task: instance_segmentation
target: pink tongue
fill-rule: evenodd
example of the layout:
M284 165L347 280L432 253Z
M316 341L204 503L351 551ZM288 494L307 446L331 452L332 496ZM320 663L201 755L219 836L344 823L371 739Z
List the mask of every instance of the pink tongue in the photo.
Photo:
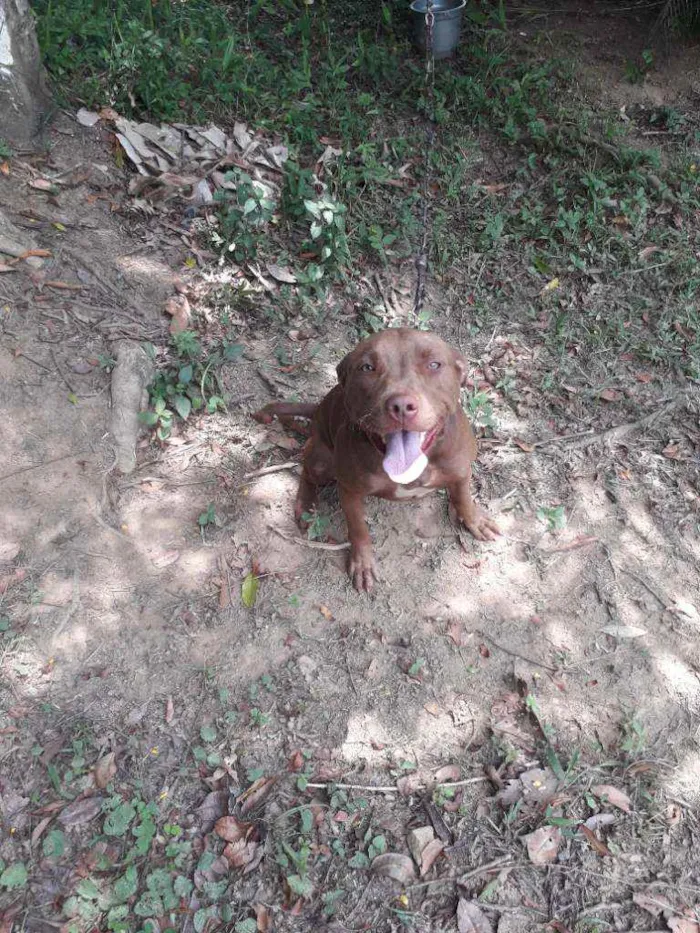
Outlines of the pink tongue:
M424 457L421 447L425 434L424 432L408 431L399 431L386 434L386 455L383 461L384 470L394 480L406 473L420 458Z

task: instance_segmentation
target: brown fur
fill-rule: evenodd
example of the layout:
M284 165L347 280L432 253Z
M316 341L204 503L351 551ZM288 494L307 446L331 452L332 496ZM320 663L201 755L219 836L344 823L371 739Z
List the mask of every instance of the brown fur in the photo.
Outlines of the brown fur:
M304 463L294 511L298 520L315 506L318 486L337 481L351 546L349 572L356 589L369 591L375 582L376 570L364 510L364 500L368 495L392 500L434 489L446 488L459 518L478 540L492 540L499 534L497 526L475 504L470 494L471 464L477 453L475 437L460 403L460 388L465 382L466 365L462 356L435 335L405 328L384 330L359 344L337 367L339 382L317 406L272 403L253 416L267 424L276 416L285 420L313 415L311 436L304 449ZM382 436L398 429L429 431L438 426L440 431L427 453L428 466L418 480L403 487L396 483L383 470Z

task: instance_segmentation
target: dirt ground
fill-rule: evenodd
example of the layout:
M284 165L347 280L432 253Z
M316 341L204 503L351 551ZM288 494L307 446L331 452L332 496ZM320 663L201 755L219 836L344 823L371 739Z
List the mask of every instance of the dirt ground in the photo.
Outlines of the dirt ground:
M39 762L31 748L63 741L79 724L100 750L119 750L120 764L149 796L164 795L181 813L193 811L211 787L184 765L203 726L217 724L217 747L239 774L289 775L289 758L302 749L312 783L333 780L370 788L411 773L423 781L447 764L475 783L460 788L461 811L452 817L450 864L460 873L503 859L496 904L484 908L499 933L528 931L567 915L571 930L648 930L663 923L630 902L630 893L651 886L673 900L678 917L700 898L698 868L688 851L700 796L700 597L698 515L698 409L681 379L630 360L619 363L613 402L594 401L586 388L608 365L604 348L588 357L580 384L544 393L538 388L550 362L533 330L520 325L516 303L503 309L491 332L469 339L456 297L473 270L430 292L436 331L458 344L471 362L473 385L489 393L494 428L483 430L476 480L478 498L500 522L502 539L485 547L454 531L443 495L405 504L371 502L368 515L383 579L371 599L354 593L345 576L345 552L301 543L291 515L300 445L251 421L250 413L273 397L319 398L334 382L334 366L358 336L353 308L342 301L321 325L259 321L249 306L229 310L245 355L224 368L229 412L192 418L163 446L142 432L135 473L119 477L112 469L109 360L119 339L166 343L168 323L162 308L178 282L212 281L216 266L186 264L191 251L176 229L134 207L105 129L84 127L62 114L52 129L49 161L18 157L0 183L2 208L51 255L41 270L13 272L0 277L0 610L15 638L0 634L0 787L8 833L15 801L31 799ZM554 748L580 755L578 768L626 791L636 802L631 815L618 811L616 858L605 859L574 836L547 877L524 858L523 844L491 821L483 801L498 789L477 781L510 739L524 763L546 765L533 750L538 736L518 694L533 696ZM640 86L622 82L618 63L627 50L597 43L601 19L583 10L526 21L529 37L557 36L577 46L581 86L618 107L698 95L697 72L680 56ZM398 891L390 879L363 880L334 929L398 930L399 915L383 911ZM427 820L409 794L369 795L376 822L393 841ZM415 929L454 929L454 889L438 885L410 893L410 908L423 911ZM62 881L37 882L18 929L48 930L60 927L48 906ZM240 902L274 902L274 885L264 873L240 881ZM298 916L279 911L275 929L320 930L326 922L315 907ZM50 196L28 184L38 171L73 173L76 181ZM331 489L323 497L332 541L346 540L337 498ZM409 264L392 279L399 306L408 307L413 273ZM252 567L260 577L254 608L241 604L240 585ZM515 401L494 387L507 371L517 382ZM603 433L658 411L659 417L615 436ZM211 319L214 299L202 289L197 319ZM218 525L199 529L198 516L214 502ZM630 48L641 47L632 13L624 23ZM477 896L489 872L463 884L467 899ZM294 369L281 372L275 353L282 345ZM293 460L290 468L250 477L255 470ZM635 748L636 770L626 770L623 749ZM596 909L599 926L573 925ZM0 853L7 861L17 840L6 838ZM669 806L684 811L679 823L668 821ZM17 832L28 839L35 823L23 821Z

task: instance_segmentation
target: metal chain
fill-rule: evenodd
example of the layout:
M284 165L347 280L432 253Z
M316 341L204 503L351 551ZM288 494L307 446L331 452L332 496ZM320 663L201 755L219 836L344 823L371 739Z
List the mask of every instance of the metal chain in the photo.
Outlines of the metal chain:
M422 190L422 230L420 247L415 259L416 275L416 284L413 314L416 319L421 313L425 299L426 279L428 262L430 158L436 133L434 82L434 61L433 34L435 21L434 0L427 0L425 18L425 36L426 40L425 59L425 88L429 112L427 119L424 149L424 166Z

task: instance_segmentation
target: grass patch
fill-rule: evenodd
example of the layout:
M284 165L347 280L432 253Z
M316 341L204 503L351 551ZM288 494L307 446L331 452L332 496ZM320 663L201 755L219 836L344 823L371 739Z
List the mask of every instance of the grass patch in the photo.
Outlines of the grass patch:
M664 146L640 148L634 120L594 109L573 93L573 64L541 55L536 45L518 50L499 4L487 11L470 7L471 29L454 62L438 64L435 87L438 140L429 166L433 221L432 271L449 285L476 256L483 265L470 314L472 330L492 321L499 308L515 305L522 325L538 324L560 362L581 348L627 353L698 375L698 271L696 214L700 207L697 166L691 157L696 134L680 112L670 115L661 107L655 125L674 127ZM405 11L399 2L298 5L290 1L218 4L210 0L182 3L121 0L112 4L39 0L39 36L48 67L59 82L89 105L110 103L126 114L155 119L246 120L283 138L293 151L284 179L282 229L265 226L270 205L251 179L240 179L238 199L221 204L221 246L241 261L254 255L277 260L282 245L292 254L315 249L319 261L308 265L298 284L313 298L335 281L347 288L346 271L367 264L382 268L411 256L417 241L417 200L422 171L422 119L427 108L422 61L409 44ZM308 213L317 160L330 143L341 152L324 170L332 221ZM484 167L483 150L491 151L504 166L498 176ZM321 284L323 265L334 267Z

